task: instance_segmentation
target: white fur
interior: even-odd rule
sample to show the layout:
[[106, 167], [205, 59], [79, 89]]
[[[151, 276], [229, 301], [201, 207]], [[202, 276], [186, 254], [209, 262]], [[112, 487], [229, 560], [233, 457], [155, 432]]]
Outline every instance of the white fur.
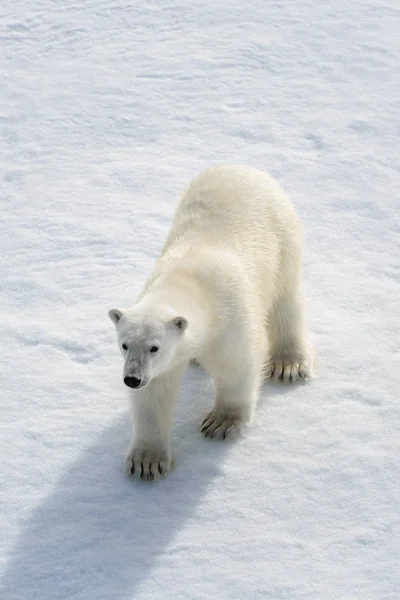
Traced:
[[215, 405], [202, 422], [202, 431], [207, 438], [234, 438], [253, 418], [263, 374], [286, 381], [309, 378], [311, 374], [310, 354], [306, 338], [301, 282], [302, 243], [300, 225], [292, 206], [277, 183], [263, 171], [241, 166], [222, 166], [207, 170], [194, 179], [182, 195], [165, 245], [153, 271], [134, 307], [124, 310], [112, 309], [109, 314], [116, 325], [120, 346], [126, 343], [124, 377], [135, 377], [143, 387], [132, 392], [131, 402], [134, 432], [125, 462], [125, 473], [134, 473], [147, 480], [154, 480], [167, 473], [171, 466], [171, 428], [181, 375], [191, 360], [196, 360], [214, 380], [216, 391]]

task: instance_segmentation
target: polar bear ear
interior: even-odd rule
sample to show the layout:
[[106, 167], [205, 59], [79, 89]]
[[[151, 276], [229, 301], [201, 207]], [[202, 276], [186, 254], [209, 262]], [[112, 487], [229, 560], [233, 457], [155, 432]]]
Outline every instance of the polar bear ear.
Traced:
[[172, 322], [175, 326], [183, 332], [185, 331], [188, 325], [188, 322], [186, 318], [181, 316], [180, 316], [173, 318]]
[[115, 309], [115, 308], [109, 310], [108, 314], [110, 318], [114, 323], [115, 324], [117, 324], [123, 315], [123, 314], [119, 309]]

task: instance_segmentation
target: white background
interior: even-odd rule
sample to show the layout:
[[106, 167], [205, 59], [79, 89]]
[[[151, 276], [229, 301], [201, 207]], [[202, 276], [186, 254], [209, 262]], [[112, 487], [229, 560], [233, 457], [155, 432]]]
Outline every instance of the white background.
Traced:
[[[400, 145], [399, 4], [391, 0], [262, 1], [126, 0], [22, 0], [2, 3], [0, 53], [0, 210], [1, 280], [0, 550], [1, 596], [5, 600], [209, 600], [396, 600], [399, 596], [399, 544], [400, 222]], [[151, 486], [124, 478], [120, 466], [131, 433], [120, 357], [108, 308], [134, 303], [166, 236], [177, 195], [202, 168], [221, 163], [243, 163], [266, 169], [279, 179], [301, 215], [305, 232], [305, 283], [309, 301], [308, 322], [318, 353], [317, 377], [307, 386], [264, 385], [255, 424], [248, 436], [231, 445], [203, 440], [197, 428], [202, 415], [212, 403], [212, 389], [206, 376], [194, 368], [185, 375], [174, 433], [176, 469], [167, 479]]]

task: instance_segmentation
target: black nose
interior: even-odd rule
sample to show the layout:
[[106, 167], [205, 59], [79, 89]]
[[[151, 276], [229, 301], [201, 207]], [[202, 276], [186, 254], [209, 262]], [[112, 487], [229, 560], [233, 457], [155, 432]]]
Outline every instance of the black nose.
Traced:
[[140, 386], [142, 380], [135, 377], [126, 376], [124, 379], [124, 383], [128, 386], [132, 388], [136, 388]]

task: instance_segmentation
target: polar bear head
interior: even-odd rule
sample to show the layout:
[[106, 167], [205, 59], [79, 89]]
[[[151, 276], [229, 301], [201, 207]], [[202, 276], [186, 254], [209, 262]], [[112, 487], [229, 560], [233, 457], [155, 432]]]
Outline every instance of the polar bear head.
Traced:
[[157, 308], [157, 311], [145, 310], [138, 307], [124, 310], [111, 309], [108, 314], [116, 327], [119, 346], [124, 359], [123, 379], [125, 384], [132, 388], [139, 389], [144, 387], [155, 377], [171, 369], [177, 362], [182, 354], [184, 333], [187, 327], [188, 323], [185, 317], [176, 315], [170, 310]]

